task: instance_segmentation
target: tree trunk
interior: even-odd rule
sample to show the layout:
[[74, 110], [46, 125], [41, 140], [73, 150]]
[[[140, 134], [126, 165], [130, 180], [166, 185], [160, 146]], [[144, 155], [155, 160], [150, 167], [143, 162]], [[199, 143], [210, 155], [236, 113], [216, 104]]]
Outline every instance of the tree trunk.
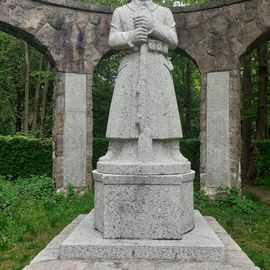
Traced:
[[[258, 82], [258, 109], [256, 123], [256, 140], [260, 140], [266, 138], [267, 117], [266, 98], [268, 78], [268, 43], [262, 43], [257, 48], [258, 70], [257, 74]], [[250, 165], [247, 174], [247, 181], [255, 183], [254, 181], [257, 175], [256, 164], [256, 157], [260, 154], [257, 148], [253, 147], [251, 156], [250, 161]]]
[[[22, 98], [23, 100], [21, 88], [17, 77], [17, 74], [19, 74], [19, 70], [16, 69], [18, 68], [15, 68], [12, 73], [13, 80], [15, 89], [16, 97], [16, 105], [15, 122], [16, 132], [21, 132], [22, 130], [22, 117], [23, 111], [22, 113], [23, 107], [23, 105]], [[17, 66], [19, 66], [19, 63], [17, 63]]]
[[268, 44], [266, 43], [261, 44], [263, 45], [259, 45], [257, 50], [258, 62], [259, 66], [258, 67], [258, 112], [256, 124], [256, 139], [259, 140], [264, 139], [266, 138], [267, 122], [267, 94], [268, 72]]
[[192, 137], [191, 124], [191, 91], [192, 79], [192, 75], [191, 64], [189, 60], [187, 60], [186, 71], [186, 83], [185, 100], [186, 116], [185, 123], [186, 138], [190, 138]]
[[248, 169], [250, 165], [250, 160], [252, 149], [251, 145], [252, 125], [252, 120], [249, 111], [251, 109], [252, 89], [251, 63], [251, 55], [247, 55], [243, 60], [243, 67], [242, 90], [242, 105], [243, 117], [241, 123], [242, 148], [242, 162], [241, 166], [242, 178], [243, 183], [247, 183], [247, 177], [246, 179]]
[[24, 42], [25, 60], [25, 89], [24, 108], [24, 132], [27, 136], [29, 129], [28, 130], [29, 119], [29, 99], [30, 81], [30, 70], [29, 51], [28, 43]]
[[[49, 84], [49, 80], [47, 79], [44, 86], [42, 98], [41, 112], [40, 119], [40, 136], [43, 136], [45, 121], [46, 114], [47, 100], [48, 90]], [[50, 68], [50, 65], [48, 64], [47, 70], [51, 69]]]
[[[37, 83], [35, 91], [34, 105], [33, 112], [33, 118], [32, 131], [34, 131], [35, 132], [37, 128], [37, 123], [39, 108], [40, 89], [41, 87], [41, 76], [39, 73]], [[42, 70], [43, 60], [43, 55], [41, 55], [39, 61], [39, 72], [43, 71]]]

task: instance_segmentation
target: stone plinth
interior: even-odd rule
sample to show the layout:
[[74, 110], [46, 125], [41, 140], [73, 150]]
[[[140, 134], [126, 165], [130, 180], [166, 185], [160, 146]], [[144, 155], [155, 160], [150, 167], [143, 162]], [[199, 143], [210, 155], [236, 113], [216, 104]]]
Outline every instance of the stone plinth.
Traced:
[[191, 171], [185, 174], [171, 175], [115, 175], [103, 174], [96, 171], [93, 173], [95, 181], [95, 226], [99, 231], [103, 233], [103, 237], [107, 239], [181, 239], [183, 234], [193, 229], [194, 225], [193, 198], [193, 181], [195, 172]]
[[194, 219], [195, 221], [195, 228], [190, 233], [184, 234], [182, 240], [126, 240], [104, 239], [101, 233], [94, 229], [94, 211], [87, 215], [70, 235], [62, 243], [60, 249], [60, 256], [61, 260], [78, 260], [109, 259], [113, 260], [117, 259], [129, 260], [129, 259], [170, 261], [187, 262], [222, 262], [225, 260], [224, 245], [217, 236], [198, 211], [195, 211]]
[[[154, 270], [224, 270], [260, 270], [248, 257], [227, 233], [218, 223], [213, 217], [204, 217], [205, 220], [213, 233], [221, 240], [225, 248], [225, 260], [221, 262], [185, 262], [162, 260], [147, 260], [121, 259], [117, 260], [113, 259], [82, 259], [66, 260], [61, 258], [64, 254], [64, 249], [68, 249], [61, 244], [67, 244], [65, 241], [78, 230], [82, 223], [86, 219], [86, 215], [81, 215], [64, 229], [61, 233], [52, 240], [45, 249], [40, 252], [24, 270], [87, 270]], [[209, 234], [208, 235], [205, 229], [200, 238], [204, 244]], [[190, 233], [194, 234], [197, 230], [196, 219], [197, 215], [195, 211], [195, 229]], [[85, 230], [89, 231], [88, 223], [86, 223], [84, 229]], [[96, 234], [97, 230], [89, 230], [92, 231]], [[80, 244], [82, 245], [86, 239], [84, 239]], [[123, 241], [121, 240], [109, 240], [112, 241]], [[150, 240], [156, 242], [161, 240]], [[182, 241], [185, 241], [185, 234]], [[88, 233], [86, 237], [90, 237]], [[83, 235], [79, 238], [82, 239]]]

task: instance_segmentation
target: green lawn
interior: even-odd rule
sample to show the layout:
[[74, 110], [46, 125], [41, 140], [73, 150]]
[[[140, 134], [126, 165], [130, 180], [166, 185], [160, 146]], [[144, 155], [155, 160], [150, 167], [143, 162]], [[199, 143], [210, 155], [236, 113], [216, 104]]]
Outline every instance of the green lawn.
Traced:
[[[81, 197], [75, 197], [71, 188], [66, 197], [61, 194], [56, 194], [52, 178], [39, 177], [35, 177], [31, 179], [20, 179], [15, 182], [8, 182], [0, 177], [0, 270], [21, 270], [41, 250], [45, 247], [47, 243], [78, 215], [81, 213], [87, 213], [93, 208], [93, 196], [91, 192]], [[210, 215], [215, 217], [225, 228], [244, 250], [248, 255], [261, 269], [266, 270], [270, 269], [270, 206], [264, 205], [255, 198], [249, 195], [241, 199], [237, 196], [236, 192], [232, 192], [228, 198], [222, 197], [215, 203], [211, 201], [197, 190], [195, 193], [195, 206], [205, 215]]]

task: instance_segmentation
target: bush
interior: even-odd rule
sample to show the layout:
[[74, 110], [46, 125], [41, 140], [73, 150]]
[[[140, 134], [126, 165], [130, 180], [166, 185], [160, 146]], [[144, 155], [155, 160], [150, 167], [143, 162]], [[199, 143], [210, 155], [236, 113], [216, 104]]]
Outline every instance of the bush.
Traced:
[[31, 137], [17, 135], [12, 137], [10, 136], [0, 136], [0, 175], [10, 178], [17, 178], [18, 176], [27, 177], [31, 175], [41, 175], [52, 176], [52, 139], [39, 139]]
[[253, 213], [253, 212], [256, 208], [256, 202], [245, 196], [241, 196], [240, 194], [240, 190], [235, 188], [227, 189], [223, 189], [221, 188], [219, 193], [217, 194], [217, 198], [216, 202], [218, 207], [223, 208], [227, 208], [225, 207], [232, 209], [235, 213], [249, 214], [249, 215]]
[[[0, 175], [8, 178], [17, 179], [19, 176], [25, 178], [34, 175], [52, 176], [52, 139], [41, 139], [32, 137], [28, 137], [16, 135], [17, 136], [0, 136]], [[180, 146], [182, 154], [191, 161], [192, 167], [197, 173], [199, 172], [200, 156], [200, 143], [198, 139], [188, 139], [186, 140], [181, 140]], [[106, 154], [109, 142], [107, 138], [94, 138], [93, 145], [93, 166], [95, 169], [98, 159]]]

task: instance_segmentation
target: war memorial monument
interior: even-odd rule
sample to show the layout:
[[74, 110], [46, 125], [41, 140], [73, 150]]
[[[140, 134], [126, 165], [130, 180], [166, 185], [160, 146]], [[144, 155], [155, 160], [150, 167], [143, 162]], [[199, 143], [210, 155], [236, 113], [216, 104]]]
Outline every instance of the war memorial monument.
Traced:
[[198, 211], [194, 211], [193, 198], [193, 181], [195, 174], [191, 169], [191, 163], [180, 153], [179, 142], [182, 137], [182, 132], [172, 76], [173, 67], [168, 55], [168, 51], [177, 47], [178, 39], [174, 17], [170, 9], [160, 6], [149, 0], [135, 0], [114, 10], [108, 42], [111, 48], [122, 53], [123, 57], [118, 72], [108, 122], [107, 133], [110, 143], [107, 154], [98, 161], [97, 168], [93, 173], [95, 184], [95, 209], [89, 214], [80, 216], [58, 236], [25, 269], [60, 269], [93, 270], [170, 269], [214, 269], [228, 270], [239, 269], [258, 269], [218, 223], [212, 217], [203, 217]]

